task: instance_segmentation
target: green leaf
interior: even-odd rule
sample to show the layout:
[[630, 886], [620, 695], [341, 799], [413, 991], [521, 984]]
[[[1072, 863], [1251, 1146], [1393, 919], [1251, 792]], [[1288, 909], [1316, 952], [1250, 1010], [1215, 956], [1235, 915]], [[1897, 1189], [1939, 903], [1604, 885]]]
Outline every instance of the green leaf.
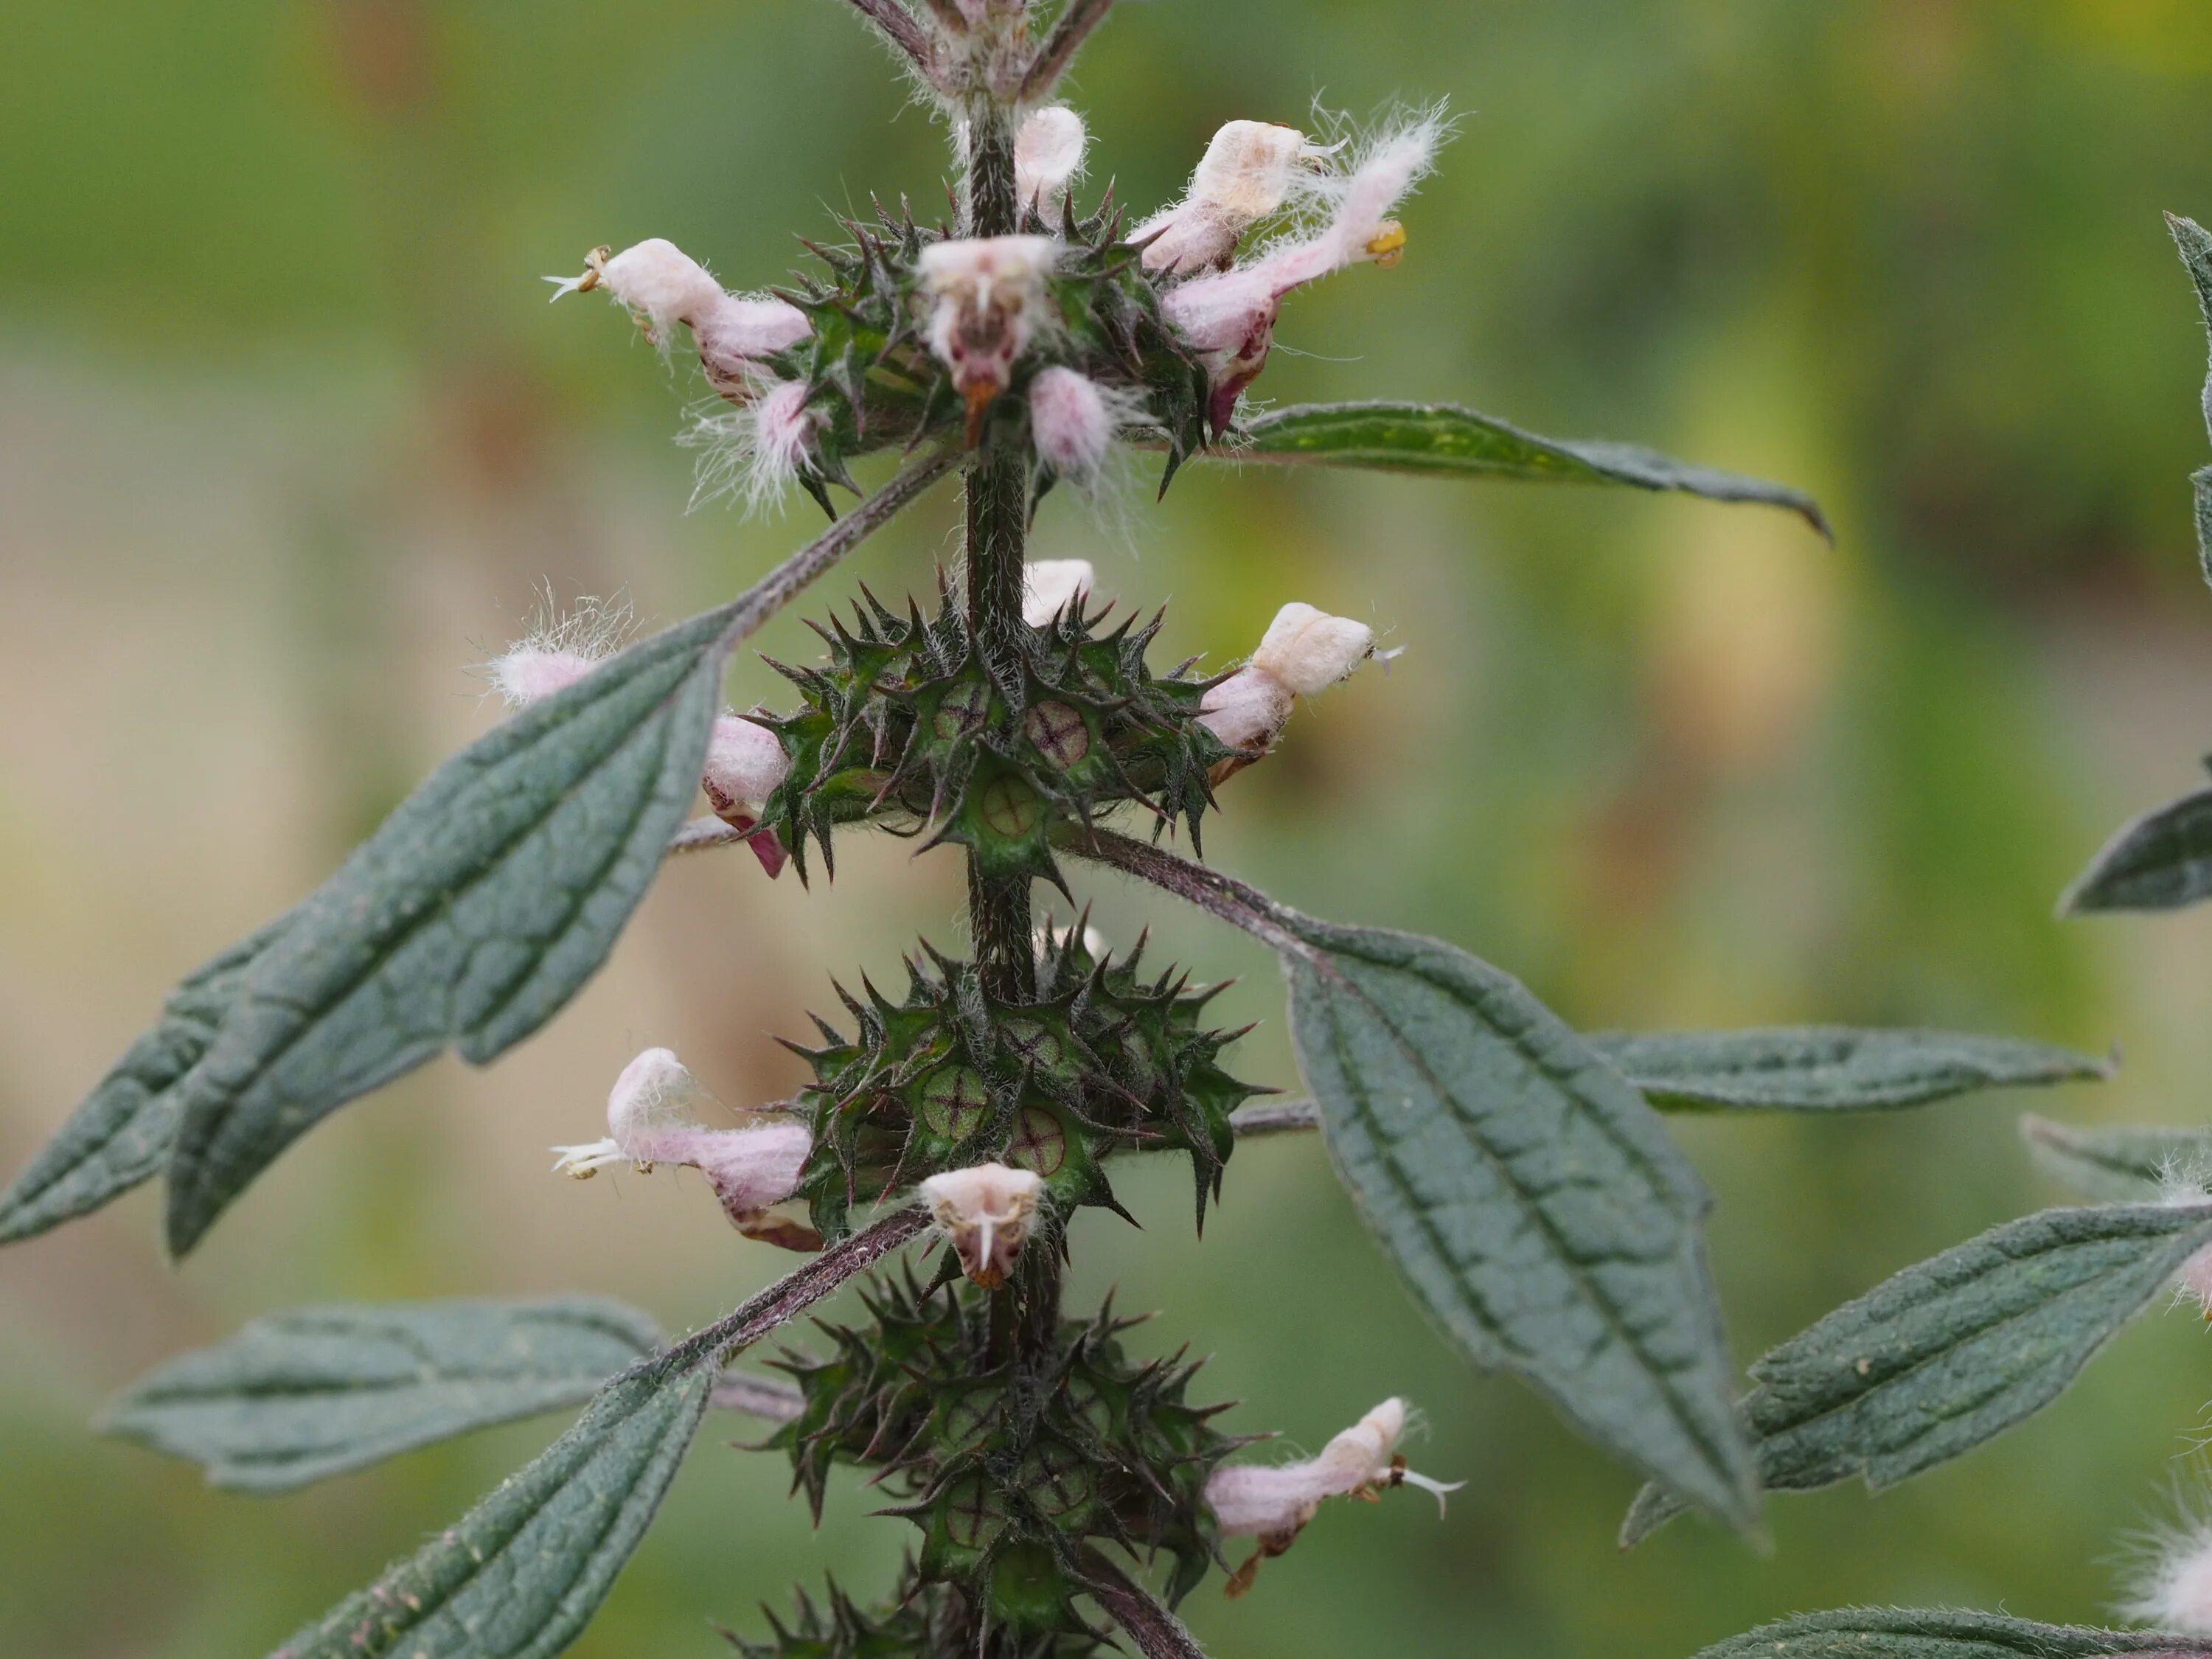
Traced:
[[[2167, 214], [2166, 223], [2196, 290], [2208, 332], [2212, 334], [2212, 234], [2189, 218]], [[2212, 432], [2212, 374], [2209, 374], [2203, 400], [2209, 434]]]
[[2191, 1638], [2141, 1630], [2114, 1631], [2041, 1625], [1996, 1615], [1945, 1609], [1851, 1608], [1801, 1616], [1764, 1626], [1705, 1649], [1697, 1659], [2099, 1659], [2102, 1656], [2197, 1656], [2212, 1654], [2212, 1644]]
[[2200, 556], [2200, 568], [2209, 585], [2212, 585], [2212, 466], [2199, 470], [2191, 475], [2195, 507], [2195, 516]]
[[[1809, 1491], [1860, 1475], [1878, 1491], [1961, 1455], [2017, 1424], [2053, 1401], [2124, 1324], [2161, 1293], [2187, 1258], [2212, 1242], [2212, 1204], [2057, 1209], [2010, 1222], [1895, 1276], [1771, 1352], [1751, 1368], [1757, 1385], [1740, 1407], [1755, 1443], [1761, 1484], [1770, 1490]], [[1624, 1522], [1622, 1543], [1634, 1543], [1682, 1508], [1671, 1494], [1647, 1486]]]
[[581, 1632], [644, 1534], [699, 1426], [713, 1385], [713, 1369], [702, 1366], [658, 1376], [626, 1375], [606, 1385], [574, 1426], [453, 1527], [286, 1643], [271, 1659], [548, 1659]]
[[1832, 529], [1816, 501], [1802, 492], [1766, 481], [1688, 465], [1647, 449], [1623, 444], [1544, 438], [1495, 418], [1452, 405], [1389, 402], [1291, 406], [1261, 415], [1242, 427], [1243, 445], [1221, 453], [1227, 459], [1317, 464], [1449, 477], [1626, 486], [1655, 491], [1682, 492], [1719, 501], [1759, 503], [1783, 507], [1797, 514], [1824, 537], [1832, 539]]
[[180, 1105], [179, 1085], [201, 1058], [255, 958], [288, 923], [287, 916], [227, 951], [189, 975], [166, 1000], [160, 1022], [138, 1038], [0, 1198], [0, 1243], [15, 1243], [102, 1206], [158, 1173], [169, 1157]]
[[182, 1114], [168, 1169], [168, 1236], [173, 1252], [186, 1253], [231, 1200], [292, 1141], [332, 1110], [456, 1044], [465, 1059], [483, 1064], [538, 1029], [597, 970], [649, 883], [696, 794], [735, 613], [728, 606], [691, 619], [622, 652], [574, 685], [508, 720], [442, 765], [293, 917], [251, 963], [204, 1055], [182, 1085]]
[[2108, 1202], [2138, 1202], [2160, 1196], [2176, 1177], [2193, 1180], [2212, 1174], [2212, 1129], [2178, 1127], [2078, 1128], [2032, 1115], [2022, 1117], [2020, 1128], [2036, 1163], [2057, 1181], [2087, 1198]]
[[2124, 826], [2101, 850], [2061, 901], [2062, 912], [2072, 914], [2119, 910], [2166, 910], [2188, 906], [2212, 896], [2212, 790], [2204, 790], [2152, 811]]
[[1273, 906], [1273, 916], [1304, 947], [1285, 950], [1295, 1036], [1307, 1081], [1323, 1111], [1331, 1152], [1364, 1216], [1435, 1317], [1480, 1365], [1510, 1368], [1550, 1397], [1586, 1434], [1685, 1498], [1743, 1528], [1757, 1516], [1748, 1449], [1729, 1407], [1732, 1370], [1700, 1235], [1708, 1196], [1645, 1101], [1515, 980], [1452, 946], [1404, 934], [1330, 926]]
[[464, 1301], [299, 1309], [252, 1321], [228, 1342], [169, 1361], [116, 1400], [103, 1418], [106, 1430], [204, 1466], [213, 1486], [263, 1492], [287, 1491], [462, 1433], [586, 1401], [607, 1379], [659, 1346], [654, 1322], [641, 1312], [603, 1297], [575, 1297], [518, 1302]]
[[2110, 1076], [2110, 1064], [2069, 1050], [2016, 1040], [1937, 1031], [1809, 1027], [1710, 1032], [1600, 1034], [1588, 1041], [1657, 1104], [1677, 1109], [1822, 1112], [1887, 1109], [1914, 1106], [1978, 1089], [2033, 1085]]

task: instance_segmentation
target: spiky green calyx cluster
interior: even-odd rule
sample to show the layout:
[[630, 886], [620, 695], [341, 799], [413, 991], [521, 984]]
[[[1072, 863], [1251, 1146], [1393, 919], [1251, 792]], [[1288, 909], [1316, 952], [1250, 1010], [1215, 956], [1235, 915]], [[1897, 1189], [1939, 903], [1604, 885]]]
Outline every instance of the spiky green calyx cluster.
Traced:
[[1137, 627], [1133, 617], [1103, 632], [1107, 614], [1072, 606], [1046, 629], [1018, 624], [1012, 653], [989, 657], [977, 647], [960, 606], [945, 592], [936, 617], [925, 620], [913, 601], [902, 617], [866, 594], [851, 618], [815, 626], [830, 651], [821, 666], [774, 665], [801, 690], [805, 706], [786, 717], [752, 717], [778, 734], [793, 764], [760, 819], [792, 853], [804, 878], [806, 842], [811, 837], [830, 863], [833, 829], [863, 818], [895, 832], [965, 845], [992, 876], [1035, 875], [1066, 888], [1050, 846], [1052, 830], [1132, 803], [1151, 812], [1158, 825], [1187, 824], [1195, 846], [1202, 815], [1213, 803], [1209, 774], [1235, 753], [1198, 719], [1211, 679], [1191, 678], [1188, 663], [1156, 677], [1145, 662], [1163, 615]]
[[[927, 343], [930, 299], [920, 288], [916, 269], [922, 249], [949, 235], [945, 228], [919, 226], [903, 200], [896, 218], [878, 202], [875, 219], [840, 221], [851, 241], [843, 245], [805, 243], [821, 267], [778, 295], [807, 314], [811, 337], [764, 361], [777, 375], [808, 386], [808, 408], [819, 423], [800, 480], [828, 512], [830, 483], [858, 491], [847, 470], [851, 458], [890, 447], [908, 448], [963, 425], [964, 401]], [[1026, 388], [1038, 370], [1056, 365], [1074, 368], [1103, 385], [1134, 392], [1166, 441], [1167, 462], [1163, 491], [1181, 464], [1206, 443], [1206, 374], [1162, 319], [1158, 294], [1141, 270], [1137, 251], [1121, 240], [1122, 219], [1109, 196], [1097, 213], [1079, 221], [1066, 203], [1054, 222], [1029, 215], [1024, 230], [1060, 239], [1066, 250], [1045, 283], [1046, 313], [1005, 392], [994, 400], [976, 434], [984, 446], [1012, 446], [1032, 455], [1032, 490], [1040, 497], [1055, 480], [1029, 443]], [[723, 388], [743, 398], [745, 387]]]
[[1120, 1150], [1182, 1150], [1193, 1158], [1200, 1223], [1236, 1140], [1229, 1115], [1261, 1089], [1227, 1074], [1218, 1057], [1243, 1031], [1209, 1028], [1202, 1012], [1222, 986], [1196, 988], [1173, 969], [1152, 980], [1139, 972], [1144, 942], [1120, 958], [1093, 959], [1077, 927], [1039, 953], [1036, 1000], [1009, 1004], [988, 995], [974, 965], [936, 954], [908, 960], [908, 992], [896, 1005], [869, 985], [865, 1000], [840, 990], [856, 1029], [851, 1036], [817, 1018], [829, 1044], [817, 1050], [791, 1045], [812, 1065], [816, 1079], [799, 1099], [811, 1117], [815, 1142], [798, 1188], [825, 1239], [843, 1237], [854, 1210], [934, 1174], [996, 1160], [1040, 1175], [1058, 1212], [1086, 1204], [1118, 1209], [1102, 1165]]
[[1242, 1443], [1215, 1432], [1209, 1420], [1224, 1407], [1193, 1407], [1186, 1394], [1198, 1367], [1178, 1356], [1139, 1363], [1124, 1355], [1119, 1336], [1136, 1322], [1103, 1310], [1091, 1321], [1060, 1321], [1055, 1336], [1012, 1350], [994, 1330], [993, 1299], [954, 1279], [926, 1290], [912, 1277], [864, 1294], [871, 1322], [858, 1329], [823, 1324], [833, 1345], [824, 1358], [786, 1354], [778, 1364], [798, 1381], [805, 1406], [769, 1443], [792, 1453], [796, 1479], [819, 1516], [830, 1469], [841, 1463], [865, 1469], [902, 1501], [889, 1512], [910, 1519], [924, 1535], [915, 1573], [920, 1585], [951, 1585], [994, 1627], [1018, 1633], [1091, 1634], [1073, 1604], [1091, 1571], [1085, 1560], [1099, 1546], [1114, 1546], [1137, 1559], [1170, 1558], [1170, 1598], [1179, 1599], [1200, 1581], [1216, 1556], [1217, 1531], [1203, 1496], [1208, 1474]]

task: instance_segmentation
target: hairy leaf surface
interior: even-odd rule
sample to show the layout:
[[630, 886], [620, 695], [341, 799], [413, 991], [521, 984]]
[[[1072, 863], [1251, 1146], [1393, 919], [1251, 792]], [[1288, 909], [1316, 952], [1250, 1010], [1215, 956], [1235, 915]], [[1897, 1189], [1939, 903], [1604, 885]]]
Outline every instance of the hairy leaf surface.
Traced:
[[1850, 1608], [1805, 1615], [1766, 1626], [1706, 1648], [1697, 1659], [2100, 1659], [2103, 1656], [2212, 1656], [2212, 1642], [2143, 1630], [2110, 1631], [2082, 1627], [2046, 1626], [1993, 1614], [1948, 1609]]
[[173, 1146], [180, 1106], [180, 1083], [201, 1058], [255, 959], [286, 925], [285, 916], [192, 972], [166, 1000], [159, 1023], [138, 1038], [0, 1198], [0, 1243], [14, 1243], [99, 1208], [160, 1172]]
[[1542, 1390], [1586, 1433], [1688, 1501], [1743, 1527], [1757, 1514], [1747, 1449], [1728, 1406], [1732, 1371], [1700, 1235], [1708, 1197], [1646, 1102], [1516, 981], [1452, 946], [1413, 936], [1322, 924], [1277, 908], [1276, 916], [1307, 949], [1285, 952], [1296, 1038], [1307, 1080], [1323, 1111], [1331, 1152], [1362, 1212], [1432, 1314], [1480, 1364], [1509, 1367]]
[[119, 1397], [104, 1416], [105, 1429], [204, 1466], [211, 1485], [246, 1491], [284, 1492], [465, 1432], [583, 1402], [617, 1372], [657, 1348], [659, 1336], [651, 1318], [605, 1297], [573, 1297], [518, 1302], [465, 1301], [305, 1308], [253, 1320], [227, 1342], [169, 1361]]
[[2037, 1164], [2054, 1178], [2085, 1198], [2109, 1202], [2141, 1202], [2161, 1195], [2173, 1178], [2202, 1181], [2212, 1175], [2212, 1129], [2177, 1127], [2077, 1127], [2029, 1115], [2021, 1118], [2021, 1131]]
[[2060, 1048], [2008, 1039], [1942, 1031], [1809, 1027], [1706, 1032], [1600, 1034], [1588, 1039], [1594, 1047], [1657, 1103], [1674, 1108], [1741, 1110], [1851, 1111], [1911, 1107], [1978, 1089], [2045, 1085], [2108, 1076], [2109, 1063]]
[[[1880, 1490], [1967, 1452], [2051, 1402], [2122, 1327], [2162, 1292], [2184, 1261], [2212, 1242], [2212, 1203], [2186, 1206], [2146, 1205], [2054, 1210], [2015, 1220], [1898, 1274], [1771, 1351], [1751, 1368], [1756, 1385], [1740, 1408], [1755, 1443], [1761, 1483], [1771, 1490], [1812, 1490], [1860, 1475]], [[1638, 1497], [1623, 1527], [1623, 1543], [1635, 1542], [1682, 1508], [1673, 1496], [1651, 1486]]]
[[2149, 812], [2124, 826], [2094, 859], [2062, 901], [2062, 910], [2074, 914], [2122, 910], [2161, 910], [2184, 908], [2212, 896], [2212, 790], [2203, 790]]
[[1826, 538], [1832, 534], [1820, 507], [1808, 494], [1767, 481], [1688, 465], [1648, 449], [1624, 444], [1544, 438], [1495, 418], [1454, 405], [1385, 402], [1291, 406], [1256, 416], [1241, 429], [1247, 443], [1225, 453], [1230, 459], [1305, 463], [1453, 477], [1626, 486], [1655, 491], [1681, 492], [1719, 501], [1765, 504], [1794, 511]]
[[456, 1524], [286, 1643], [271, 1659], [549, 1659], [578, 1636], [643, 1535], [697, 1430], [712, 1389], [714, 1371], [699, 1367], [660, 1376], [624, 1376], [606, 1385], [574, 1427]]

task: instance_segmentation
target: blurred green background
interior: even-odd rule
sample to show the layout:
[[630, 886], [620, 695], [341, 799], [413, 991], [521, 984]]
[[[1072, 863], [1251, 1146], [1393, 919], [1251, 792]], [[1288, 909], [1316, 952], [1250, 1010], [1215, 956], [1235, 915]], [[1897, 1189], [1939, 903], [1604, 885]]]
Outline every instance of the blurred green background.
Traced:
[[[1140, 479], [1095, 511], [1061, 494], [1043, 512], [1036, 553], [1095, 559], [1107, 591], [1171, 607], [1168, 651], [1240, 654], [1287, 598], [1374, 617], [1405, 656], [1301, 713], [1278, 757], [1236, 781], [1207, 846], [1217, 861], [1319, 915], [1436, 932], [1510, 968], [1583, 1026], [1925, 1021], [2125, 1049], [2119, 1081], [2032, 1104], [2086, 1120], [2192, 1121], [2212, 1110], [2212, 917], [2061, 925], [2052, 899], [2120, 817], [2182, 791], [2212, 737], [2212, 602], [2194, 574], [2185, 474], [2202, 461], [2202, 334], [2158, 212], [2212, 212], [2212, 15], [2199, 0], [1128, 0], [1079, 69], [1093, 175], [1140, 208], [1168, 198], [1219, 121], [1448, 96], [1464, 120], [1395, 271], [1356, 270], [1291, 302], [1265, 395], [1454, 397], [1552, 433], [1630, 439], [1816, 489], [1840, 526], [1832, 551], [1785, 515], [1642, 496], [1193, 469], [1157, 510]], [[669, 441], [704, 388], [599, 304], [542, 298], [588, 246], [666, 234], [740, 288], [770, 283], [868, 191], [942, 202], [942, 136], [832, 0], [96, 0], [0, 9], [0, 1164], [26, 1159], [187, 969], [308, 889], [427, 769], [492, 720], [467, 670], [520, 630], [536, 596], [624, 592], [655, 623], [718, 600], [812, 531], [806, 503], [766, 524], [685, 506], [692, 459]], [[182, 1270], [163, 1262], [149, 1195], [0, 1256], [0, 1597], [10, 1656], [258, 1654], [451, 1517], [552, 1434], [550, 1422], [491, 1434], [276, 1502], [238, 1498], [85, 1427], [101, 1399], [161, 1357], [301, 1301], [590, 1289], [634, 1298], [677, 1329], [717, 1314], [789, 1261], [734, 1237], [696, 1182], [551, 1180], [545, 1146], [598, 1134], [605, 1084], [640, 1045], [672, 1044], [726, 1101], [778, 1097], [796, 1066], [773, 1042], [858, 964], [885, 976], [915, 935], [957, 936], [955, 859], [854, 840], [811, 894], [734, 854], [669, 869], [606, 971], [558, 1025], [483, 1073], [444, 1062], [341, 1115], [281, 1164]], [[1680, 1655], [1772, 1615], [1847, 1602], [1954, 1602], [2059, 1620], [2103, 1616], [2123, 1536], [2193, 1486], [2212, 1356], [2193, 1317], [2149, 1318], [2031, 1428], [1901, 1491], [1779, 1498], [1771, 1559], [1690, 1522], [1621, 1559], [1611, 1540], [1633, 1484], [1511, 1383], [1472, 1376], [1429, 1330], [1364, 1237], [1314, 1143], [1246, 1150], [1198, 1250], [1181, 1167], [1117, 1176], [1146, 1231], [1092, 1215], [1078, 1227], [1078, 1293], [1163, 1310], [1146, 1339], [1215, 1352], [1211, 1392], [1307, 1449], [1393, 1391], [1425, 1408], [1419, 1468], [1470, 1483], [1442, 1524], [1419, 1495], [1329, 1510], [1240, 1603], [1204, 1588], [1188, 1611], [1222, 1659], [1310, 1654]], [[2055, 1197], [2026, 1164], [2014, 1097], [1852, 1123], [1693, 1123], [1683, 1132], [1717, 1194], [1713, 1250], [1744, 1359], [1903, 1264]], [[579, 1656], [708, 1654], [798, 1577], [879, 1589], [907, 1536], [848, 1484], [818, 1533], [738, 1419], [707, 1435]], [[1273, 968], [1243, 941], [1103, 879], [1084, 886], [1118, 941], [1146, 925], [1254, 1020], [1245, 1074], [1293, 1082]], [[952, 545], [945, 492], [823, 590], [920, 586]], [[775, 677], [748, 656], [732, 696], [775, 699]], [[785, 658], [808, 652], [796, 614], [759, 641]]]

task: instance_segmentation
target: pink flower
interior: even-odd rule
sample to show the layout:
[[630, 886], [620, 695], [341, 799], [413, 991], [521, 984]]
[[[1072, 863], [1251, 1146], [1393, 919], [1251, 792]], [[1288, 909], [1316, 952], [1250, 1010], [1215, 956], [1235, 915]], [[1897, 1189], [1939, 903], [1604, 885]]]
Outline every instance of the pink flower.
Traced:
[[1217, 1469], [1206, 1482], [1206, 1498], [1225, 1536], [1254, 1536], [1261, 1547], [1230, 1582], [1229, 1593], [1235, 1596], [1248, 1588], [1261, 1561], [1285, 1551], [1328, 1497], [1373, 1497], [1382, 1490], [1411, 1484], [1436, 1495], [1442, 1515], [1446, 1495], [1465, 1483], [1444, 1484], [1408, 1470], [1395, 1449], [1406, 1427], [1407, 1409], [1401, 1399], [1384, 1401], [1357, 1424], [1335, 1436], [1317, 1457], [1280, 1466], [1231, 1465]]
[[922, 289], [933, 300], [927, 334], [933, 354], [949, 368], [968, 408], [968, 437], [971, 446], [980, 434], [982, 413], [1006, 385], [1012, 368], [1043, 324], [1045, 282], [1060, 254], [1060, 243], [1048, 236], [1019, 235], [939, 241], [921, 250], [918, 266]]
[[1141, 400], [1127, 392], [1105, 388], [1071, 368], [1055, 366], [1040, 371], [1030, 381], [1028, 393], [1033, 441], [1041, 458], [1058, 473], [1080, 483], [1095, 481], [1108, 455], [1116, 433], [1141, 406]]
[[2159, 1540], [2137, 1567], [2120, 1611], [2128, 1618], [2145, 1622], [2160, 1630], [2196, 1636], [2212, 1636], [2212, 1520], [2199, 1515]]
[[1376, 142], [1348, 177], [1336, 183], [1334, 212], [1320, 231], [1282, 243], [1242, 266], [1185, 283], [1168, 291], [1162, 301], [1164, 313], [1206, 365], [1212, 386], [1208, 418], [1217, 436], [1226, 430], [1237, 398], [1265, 366], [1281, 300], [1299, 286], [1363, 260], [1395, 264], [1405, 242], [1403, 228], [1386, 216], [1428, 171], [1445, 131], [1441, 118], [1431, 114]]
[[717, 815], [742, 830], [756, 822], [763, 807], [789, 772], [791, 762], [779, 738], [768, 728], [744, 717], [726, 714], [715, 720], [703, 769], [702, 786]]
[[602, 287], [635, 316], [650, 340], [665, 348], [672, 325], [680, 321], [691, 330], [708, 377], [725, 395], [743, 396], [745, 375], [763, 359], [805, 339], [812, 331], [805, 314], [780, 298], [728, 295], [706, 269], [665, 240], [654, 237], [611, 256], [603, 247], [586, 256], [586, 271], [576, 278], [548, 278], [556, 288], [553, 298]]
[[580, 599], [566, 617], [555, 616], [549, 588], [544, 611], [528, 635], [487, 665], [487, 678], [510, 709], [520, 709], [549, 697], [581, 679], [617, 649], [630, 630], [633, 619], [627, 604], [587, 597]]
[[817, 1237], [766, 1213], [793, 1194], [811, 1146], [811, 1133], [803, 1123], [777, 1120], [744, 1128], [711, 1130], [697, 1123], [690, 1109], [705, 1092], [671, 1049], [656, 1048], [643, 1051], [624, 1066], [607, 1099], [608, 1136], [598, 1141], [556, 1148], [555, 1170], [584, 1180], [605, 1168], [628, 1162], [646, 1174], [660, 1164], [695, 1167], [704, 1174], [734, 1225], [747, 1235], [803, 1249], [820, 1248]]
[[1044, 1187], [1037, 1174], [992, 1163], [932, 1176], [919, 1188], [938, 1227], [945, 1233], [970, 1280], [993, 1291], [1003, 1285], [1027, 1237]]
[[1014, 148], [1017, 202], [1022, 209], [1047, 217], [1057, 210], [1066, 191], [1082, 171], [1088, 137], [1079, 114], [1063, 106], [1047, 106], [1030, 112], [1018, 131]]
[[1218, 129], [1193, 176], [1184, 200], [1136, 226], [1129, 240], [1144, 245], [1141, 261], [1144, 270], [1164, 276], [1188, 276], [1229, 266], [1242, 235], [1255, 223], [1280, 209], [1291, 194], [1301, 167], [1319, 155], [1297, 129], [1271, 123], [1237, 119]]
[[[1294, 602], [1280, 608], [1249, 663], [1204, 694], [1199, 720], [1231, 749], [1263, 753], [1275, 742], [1291, 713], [1297, 696], [1314, 695], [1348, 677], [1374, 650], [1372, 629], [1355, 620], [1328, 615], [1310, 605]], [[1218, 782], [1243, 763], [1224, 763], [1215, 780]]]
[[1024, 567], [1024, 619], [1030, 626], [1040, 629], [1049, 628], [1072, 607], [1079, 608], [1095, 585], [1095, 570], [1089, 561], [1078, 559], [1034, 561]]

